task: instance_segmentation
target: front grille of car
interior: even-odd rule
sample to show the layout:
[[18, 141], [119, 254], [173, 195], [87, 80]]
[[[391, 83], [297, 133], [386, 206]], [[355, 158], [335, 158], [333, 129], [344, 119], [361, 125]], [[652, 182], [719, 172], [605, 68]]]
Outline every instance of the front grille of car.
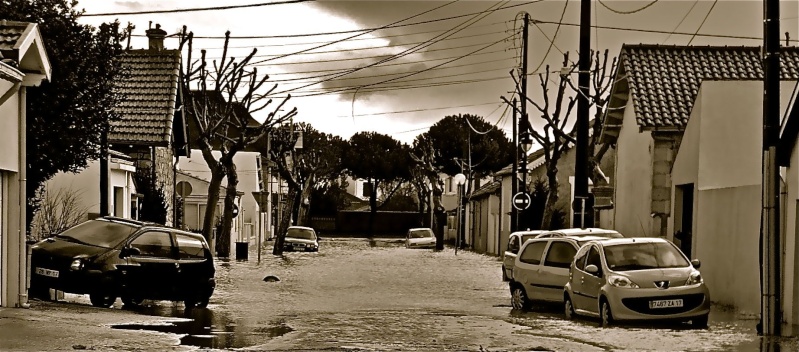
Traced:
[[[639, 313], [651, 315], [667, 315], [683, 313], [694, 309], [700, 306], [703, 302], [705, 298], [704, 294], [698, 293], [699, 294], [680, 295], [649, 297], [623, 298], [622, 303], [628, 308]], [[673, 299], [683, 299], [683, 307], [661, 308], [649, 308], [649, 302], [655, 300], [670, 300]]]

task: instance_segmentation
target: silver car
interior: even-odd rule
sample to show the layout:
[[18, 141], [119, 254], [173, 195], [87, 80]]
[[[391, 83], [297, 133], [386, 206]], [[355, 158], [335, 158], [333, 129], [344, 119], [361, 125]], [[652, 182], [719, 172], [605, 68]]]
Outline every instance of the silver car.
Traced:
[[700, 263], [698, 259], [691, 261], [672, 243], [662, 238], [626, 238], [592, 242], [581, 247], [570, 267], [569, 278], [564, 294], [564, 307], [567, 318], [571, 318], [576, 314], [601, 318], [602, 327], [622, 320], [691, 321], [692, 325], [699, 328], [707, 327], [710, 308], [710, 295], [699, 271]]
[[521, 247], [527, 239], [528, 240], [548, 231], [540, 230], [530, 230], [526, 231], [519, 231], [511, 233], [508, 240], [507, 248], [503, 255], [502, 274], [503, 281], [510, 281], [513, 272], [514, 262]]
[[509, 283], [511, 294], [511, 302], [513, 309], [520, 310], [529, 309], [532, 301], [559, 303], [563, 303], [563, 288], [569, 278], [569, 268], [579, 248], [586, 243], [596, 240], [604, 240], [605, 237], [582, 235], [574, 236], [555, 236], [534, 238], [526, 241], [519, 252], [514, 264], [512, 277]]

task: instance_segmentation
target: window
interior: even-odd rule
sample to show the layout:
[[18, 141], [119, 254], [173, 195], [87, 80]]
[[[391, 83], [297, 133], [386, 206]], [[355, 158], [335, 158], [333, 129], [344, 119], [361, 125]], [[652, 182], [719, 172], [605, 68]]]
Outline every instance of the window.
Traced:
[[203, 242], [199, 239], [181, 234], [176, 234], [176, 239], [178, 247], [179, 259], [201, 259], [205, 258]]
[[575, 267], [580, 270], [584, 271], [585, 264], [587, 255], [588, 255], [588, 250], [587, 248], [583, 248], [577, 253], [575, 261]]
[[540, 264], [544, 249], [547, 243], [546, 241], [540, 241], [531, 243], [525, 247], [519, 258], [521, 262], [536, 265]]
[[689, 266], [689, 263], [674, 245], [670, 243], [632, 243], [628, 244], [611, 246], [605, 248], [605, 254], [609, 269], [616, 271], [638, 270], [661, 268], [679, 268]]
[[311, 229], [291, 227], [287, 231], [285, 237], [290, 238], [294, 238], [312, 240], [316, 239], [315, 231]]
[[544, 265], [547, 266], [562, 268], [568, 268], [570, 265], [577, 251], [570, 243], [563, 241], [554, 241], [550, 246], [546, 256]]
[[519, 241], [518, 236], [511, 236], [508, 243], [508, 251], [515, 254], [518, 252], [519, 248]]
[[77, 242], [99, 247], [112, 248], [127, 240], [129, 236], [137, 230], [135, 226], [125, 223], [101, 220], [90, 220], [67, 230], [59, 235], [58, 237]]
[[596, 247], [592, 246], [589, 251], [587, 257], [586, 266], [594, 264], [598, 269], [598, 271], [595, 276], [602, 277], [602, 271], [601, 258], [599, 253]]
[[151, 231], [153, 232], [146, 232], [140, 235], [131, 242], [131, 246], [139, 249], [141, 253], [140, 256], [163, 257], [167, 258], [172, 256], [171, 238], [169, 233]]

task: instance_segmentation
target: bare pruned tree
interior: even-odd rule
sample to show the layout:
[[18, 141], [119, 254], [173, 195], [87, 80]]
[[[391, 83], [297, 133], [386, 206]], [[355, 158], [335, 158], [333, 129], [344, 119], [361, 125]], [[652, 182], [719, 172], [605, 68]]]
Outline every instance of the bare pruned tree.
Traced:
[[[248, 66], [256, 52], [255, 48], [246, 56], [240, 60], [228, 55], [230, 32], [226, 31], [222, 55], [219, 60], [208, 61], [205, 50], [201, 50], [199, 60], [193, 57], [193, 33], [187, 32], [185, 25], [181, 35], [180, 50], [186, 49], [186, 59], [180, 75], [181, 88], [184, 95], [184, 112], [196, 128], [198, 134], [192, 142], [198, 146], [211, 172], [206, 210], [203, 220], [203, 236], [211, 242], [213, 238], [214, 223], [222, 180], [227, 176], [227, 181], [221, 227], [216, 245], [216, 254], [221, 257], [229, 256], [230, 238], [238, 177], [233, 158], [238, 152], [246, 150], [262, 139], [276, 126], [290, 120], [297, 112], [296, 107], [283, 114], [278, 114], [291, 96], [287, 96], [274, 105], [270, 96], [278, 86], [265, 87], [269, 75], [258, 76], [257, 68]], [[262, 123], [252, 119], [252, 113], [271, 109]], [[217, 158], [214, 154], [215, 149], [221, 155]]]
[[[538, 74], [539, 82], [542, 89], [541, 101], [537, 101], [527, 95], [526, 100], [538, 110], [543, 126], [539, 129], [534, 129], [528, 118], [522, 117], [522, 128], [527, 130], [544, 151], [547, 186], [549, 191], [540, 229], [549, 229], [556, 211], [555, 205], [559, 198], [558, 163], [570, 144], [575, 144], [575, 124], [570, 124], [569, 119], [577, 102], [574, 95], [579, 94], [579, 90], [571, 80], [571, 74], [578, 71], [578, 63], [569, 63], [568, 53], [564, 54], [563, 68], [555, 82], [548, 64], [544, 73]], [[609, 54], [606, 49], [602, 55], [598, 52], [591, 53], [592, 61], [590, 73], [592, 77], [589, 101], [595, 111], [588, 148], [590, 176], [595, 185], [604, 183], [605, 179], [599, 165], [610, 145], [600, 144], [600, 135], [604, 120], [604, 112], [609, 98], [608, 93], [613, 83], [608, 72], [615, 72], [617, 64], [616, 57], [608, 67]], [[516, 91], [520, 92], [520, 82], [511, 70], [511, 75], [516, 83]], [[552, 80], [556, 85], [556, 89], [552, 93], [549, 84]], [[506, 103], [513, 106], [504, 96], [503, 99]]]

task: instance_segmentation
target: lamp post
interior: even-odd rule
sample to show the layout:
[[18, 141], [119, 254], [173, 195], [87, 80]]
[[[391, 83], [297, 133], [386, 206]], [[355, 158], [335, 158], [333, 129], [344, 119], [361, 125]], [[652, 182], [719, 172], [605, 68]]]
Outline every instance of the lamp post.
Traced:
[[457, 173], [453, 178], [454, 182], [458, 185], [458, 206], [457, 210], [458, 214], [457, 221], [456, 240], [455, 253], [457, 256], [457, 251], [461, 241], [461, 234], [464, 229], [463, 220], [463, 216], [462, 212], [463, 208], [464, 185], [466, 180], [466, 176], [461, 173]]
[[[524, 193], [528, 193], [527, 180], [527, 166], [528, 162], [527, 158], [527, 154], [531, 148], [533, 143], [529, 132], [526, 128], [521, 132], [520, 145], [523, 152], [521, 165], [522, 181], [522, 187], [520, 191]], [[528, 225], [525, 220], [524, 224]], [[528, 226], [524, 226], [525, 228]]]

